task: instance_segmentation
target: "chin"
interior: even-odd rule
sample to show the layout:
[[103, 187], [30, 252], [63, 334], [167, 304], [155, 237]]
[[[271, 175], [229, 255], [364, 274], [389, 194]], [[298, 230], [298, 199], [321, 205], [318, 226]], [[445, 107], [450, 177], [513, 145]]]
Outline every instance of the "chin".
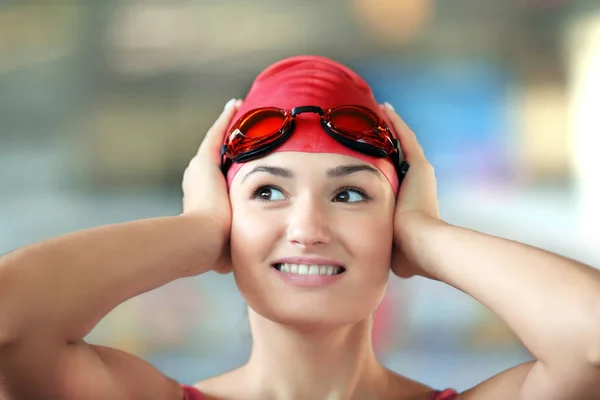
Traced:
[[[294, 304], [277, 301], [270, 299], [247, 299], [248, 305], [256, 314], [269, 321], [303, 331], [313, 331], [318, 330], [333, 329], [345, 326], [353, 325], [362, 321], [369, 319], [375, 308], [371, 309], [362, 309], [356, 305], [348, 306], [348, 303], [343, 304], [339, 301], [329, 302], [323, 299], [310, 301], [298, 301]], [[293, 300], [288, 298], [289, 301]]]
[[255, 310], [258, 314], [272, 322], [300, 331], [317, 331], [330, 330], [355, 324], [367, 318], [367, 315], [360, 318], [344, 319], [330, 315], [318, 315], [303, 313], [261, 313]]

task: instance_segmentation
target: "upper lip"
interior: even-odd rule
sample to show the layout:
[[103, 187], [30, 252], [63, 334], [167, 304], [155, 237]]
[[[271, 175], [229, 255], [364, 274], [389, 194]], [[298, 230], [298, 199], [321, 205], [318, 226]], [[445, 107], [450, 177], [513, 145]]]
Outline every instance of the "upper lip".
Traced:
[[310, 265], [314, 264], [317, 265], [338, 266], [343, 267], [343, 264], [339, 261], [334, 259], [319, 257], [296, 256], [294, 257], [284, 257], [276, 259], [272, 264], [306, 264]]

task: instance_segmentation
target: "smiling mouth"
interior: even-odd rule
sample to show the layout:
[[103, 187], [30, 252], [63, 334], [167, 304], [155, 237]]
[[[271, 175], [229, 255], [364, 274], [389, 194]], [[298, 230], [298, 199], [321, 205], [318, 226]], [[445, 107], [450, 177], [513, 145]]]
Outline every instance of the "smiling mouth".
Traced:
[[346, 271], [344, 267], [329, 265], [303, 264], [281, 263], [277, 263], [273, 265], [274, 268], [283, 273], [287, 273], [301, 275], [320, 275], [324, 276], [329, 275], [338, 275]]

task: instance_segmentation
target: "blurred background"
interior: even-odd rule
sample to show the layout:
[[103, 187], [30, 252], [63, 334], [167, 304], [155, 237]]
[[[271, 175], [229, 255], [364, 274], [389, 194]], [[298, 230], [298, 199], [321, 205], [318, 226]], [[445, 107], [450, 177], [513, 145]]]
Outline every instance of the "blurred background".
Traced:
[[[179, 213], [181, 209], [181, 175], [205, 133], [229, 98], [244, 96], [256, 74], [272, 62], [296, 54], [320, 54], [342, 62], [359, 72], [372, 86], [379, 102], [389, 101], [416, 132], [437, 172], [443, 218], [451, 223], [531, 244], [598, 266], [600, 253], [594, 240], [600, 232], [599, 186], [600, 80], [600, 3], [596, 0], [317, 0], [291, 1], [176, 0], [128, 1], [106, 0], [9, 1], [0, 1], [0, 254], [57, 235], [104, 224]], [[375, 340], [381, 359], [392, 368], [435, 387], [465, 388], [531, 357], [496, 316], [464, 294], [446, 285], [416, 278], [404, 282], [394, 277], [376, 319]], [[225, 371], [245, 362], [251, 343], [246, 310], [231, 276], [209, 275], [177, 281], [124, 303], [104, 319], [87, 339], [138, 354], [177, 380], [190, 383]]]

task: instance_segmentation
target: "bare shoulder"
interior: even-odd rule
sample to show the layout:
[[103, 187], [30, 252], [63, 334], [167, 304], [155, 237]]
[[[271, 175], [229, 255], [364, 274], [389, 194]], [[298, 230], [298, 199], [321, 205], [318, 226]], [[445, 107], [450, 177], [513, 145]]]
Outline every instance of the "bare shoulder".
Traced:
[[197, 389], [204, 395], [206, 400], [218, 399], [237, 398], [243, 397], [243, 393], [240, 393], [240, 389], [244, 390], [239, 383], [240, 381], [240, 372], [241, 368], [236, 369], [208, 379], [197, 382], [193, 386]]
[[169, 399], [178, 400], [183, 398], [183, 390], [178, 382], [164, 374], [147, 361], [132, 354], [116, 349], [108, 347], [95, 345], [88, 345], [101, 362], [107, 372], [113, 379], [117, 387], [124, 388], [125, 393], [133, 394], [132, 398], [157, 399]]
[[[474, 387], [458, 395], [457, 400], [499, 400], [514, 399], [518, 398], [526, 378], [527, 378], [536, 362], [530, 361], [519, 365], [502, 372], [486, 380]], [[395, 386], [397, 390], [388, 397], [391, 400], [405, 399], [408, 400], [428, 400], [431, 396], [434, 390], [431, 388], [402, 376], [398, 376], [395, 381]], [[435, 388], [439, 390], [444, 388]]]
[[102, 346], [90, 345], [83, 341], [60, 346], [52, 345], [46, 342], [29, 344], [25, 346], [16, 345], [4, 350], [0, 359], [0, 398], [15, 399], [59, 398], [64, 399], [135, 399], [133, 398], [179, 400], [183, 398], [183, 392], [178, 383], [164, 375], [150, 364], [138, 357], [116, 349]]
[[501, 400], [518, 398], [522, 387], [525, 381], [535, 364], [535, 362], [531, 361], [519, 365], [502, 372], [494, 376], [474, 387], [460, 394], [458, 400]]

